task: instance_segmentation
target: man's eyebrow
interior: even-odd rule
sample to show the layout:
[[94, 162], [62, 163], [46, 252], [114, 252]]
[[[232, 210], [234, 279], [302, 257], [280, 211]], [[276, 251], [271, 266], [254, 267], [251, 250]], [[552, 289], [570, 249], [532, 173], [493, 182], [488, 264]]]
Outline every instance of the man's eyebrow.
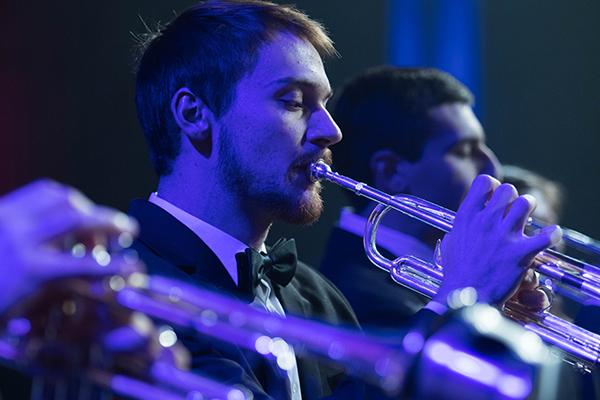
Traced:
[[[322, 87], [313, 81], [311, 80], [299, 78], [289, 77], [278, 79], [273, 81], [268, 84], [270, 86], [282, 86], [286, 87], [291, 86], [297, 86], [303, 88], [308, 88], [315, 91], [320, 92], [322, 89]], [[330, 99], [333, 95], [332, 89], [328, 87], [325, 93], [324, 100], [326, 101]]]

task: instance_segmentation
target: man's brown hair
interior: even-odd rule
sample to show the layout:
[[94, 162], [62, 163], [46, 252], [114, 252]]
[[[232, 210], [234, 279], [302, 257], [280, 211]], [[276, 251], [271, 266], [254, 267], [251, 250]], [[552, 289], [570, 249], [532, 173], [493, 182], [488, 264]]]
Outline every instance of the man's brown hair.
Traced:
[[179, 153], [181, 140], [170, 111], [170, 101], [175, 92], [182, 87], [188, 87], [203, 100], [217, 117], [223, 115], [230, 105], [239, 80], [254, 69], [260, 47], [272, 40], [281, 32], [290, 33], [310, 42], [323, 58], [337, 54], [333, 44], [322, 25], [291, 6], [256, 0], [209, 0], [190, 7], [158, 31], [142, 35], [136, 83], [136, 103], [139, 120], [150, 149], [150, 153], [154, 168], [160, 177], [172, 173], [172, 162]]

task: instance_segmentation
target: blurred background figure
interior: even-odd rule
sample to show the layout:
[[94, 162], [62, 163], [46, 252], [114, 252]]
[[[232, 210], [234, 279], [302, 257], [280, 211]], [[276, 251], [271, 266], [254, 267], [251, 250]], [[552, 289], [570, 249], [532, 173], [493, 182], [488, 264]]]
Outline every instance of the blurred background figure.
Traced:
[[[382, 66], [369, 69], [352, 80], [343, 87], [333, 109], [334, 117], [344, 134], [344, 140], [333, 149], [336, 168], [342, 173], [390, 194], [403, 193], [420, 197], [455, 211], [478, 173], [499, 176], [499, 163], [495, 155], [487, 146], [483, 128], [472, 110], [474, 97], [465, 86], [444, 71], [428, 68], [403, 68]], [[338, 285], [350, 301], [361, 323], [368, 326], [393, 327], [405, 320], [426, 303], [425, 298], [393, 282], [385, 272], [377, 270], [364, 255], [362, 240], [365, 221], [375, 205], [362, 197], [351, 195], [349, 199], [353, 207], [342, 210], [338, 224], [331, 233], [321, 265], [321, 271]], [[427, 261], [432, 261], [434, 247], [442, 235], [441, 231], [392, 211], [384, 219], [379, 229], [378, 245], [389, 256], [413, 255]]]
[[[520, 193], [533, 195], [538, 205], [531, 216], [545, 224], [559, 224], [566, 198], [563, 185], [526, 168], [514, 165], [502, 165], [503, 182], [512, 184]], [[581, 374], [571, 368], [562, 368], [560, 375], [560, 380], [566, 383], [560, 386], [559, 398], [567, 397], [574, 399], [588, 399], [595, 398], [594, 382], [596, 374]], [[552, 295], [551, 313], [569, 321], [574, 321], [580, 312], [581, 307], [579, 303], [564, 295]], [[594, 329], [577, 320], [577, 324], [593, 331]], [[557, 247], [562, 252], [567, 250], [562, 242]]]

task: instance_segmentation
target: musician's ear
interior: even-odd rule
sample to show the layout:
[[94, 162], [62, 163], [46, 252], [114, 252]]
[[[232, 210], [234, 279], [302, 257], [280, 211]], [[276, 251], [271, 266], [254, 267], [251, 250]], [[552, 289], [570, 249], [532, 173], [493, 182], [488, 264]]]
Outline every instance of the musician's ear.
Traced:
[[400, 157], [395, 151], [388, 149], [384, 149], [374, 152], [370, 159], [370, 169], [373, 185], [377, 188], [384, 191], [394, 193], [400, 193], [406, 184], [406, 173], [408, 169], [404, 167], [409, 164]]
[[187, 87], [183, 87], [178, 90], [172, 98], [170, 106], [172, 114], [176, 124], [184, 135], [196, 146], [211, 140], [211, 130], [214, 119], [214, 114], [208, 107], [203, 100]]

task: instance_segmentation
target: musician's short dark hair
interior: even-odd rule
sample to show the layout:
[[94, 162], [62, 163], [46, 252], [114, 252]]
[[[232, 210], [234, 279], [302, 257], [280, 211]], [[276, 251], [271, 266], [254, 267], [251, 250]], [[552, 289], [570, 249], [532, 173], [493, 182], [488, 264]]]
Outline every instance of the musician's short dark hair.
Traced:
[[[391, 66], [380, 66], [371, 68], [349, 81], [342, 89], [335, 102], [333, 115], [345, 138], [333, 149], [336, 169], [343, 173], [368, 183], [372, 178], [368, 161], [377, 150], [392, 149], [400, 156], [409, 161], [417, 161], [421, 157], [425, 145], [434, 133], [427, 112], [432, 108], [443, 104], [452, 103], [473, 104], [474, 98], [471, 92], [461, 83], [449, 74], [433, 68], [403, 68]], [[352, 201], [356, 207], [363, 207], [366, 201], [358, 196], [351, 196]]]
[[179, 155], [181, 139], [170, 110], [170, 101], [175, 92], [182, 87], [188, 87], [203, 100], [217, 117], [223, 115], [231, 104], [236, 86], [240, 79], [254, 69], [261, 46], [273, 40], [278, 33], [283, 32], [292, 34], [311, 43], [323, 58], [337, 54], [331, 40], [322, 25], [295, 8], [257, 0], [208, 0], [192, 6], [155, 32], [140, 35], [140, 56], [138, 60], [136, 87], [136, 103], [139, 120], [150, 149], [150, 153], [154, 168], [160, 177], [172, 173], [172, 161]]

